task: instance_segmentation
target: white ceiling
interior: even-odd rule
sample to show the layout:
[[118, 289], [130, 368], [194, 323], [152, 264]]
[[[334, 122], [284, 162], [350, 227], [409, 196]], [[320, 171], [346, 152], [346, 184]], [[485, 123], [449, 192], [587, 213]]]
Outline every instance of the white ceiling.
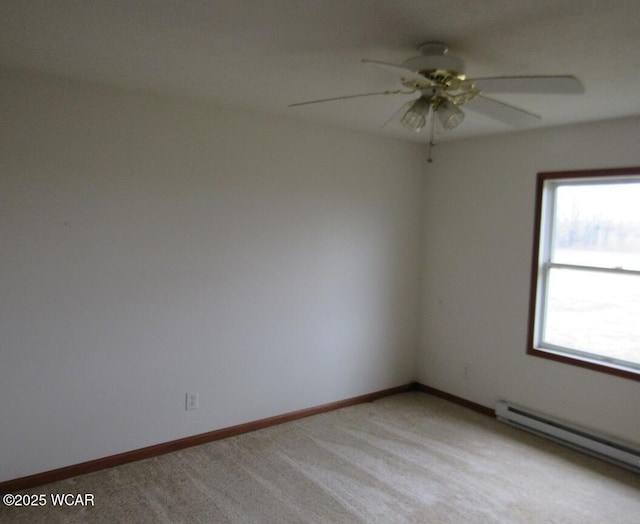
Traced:
[[[408, 139], [427, 140], [424, 134], [416, 135], [393, 122], [381, 130], [380, 126], [407, 100], [400, 95], [362, 98], [294, 108], [286, 106], [295, 102], [402, 87], [394, 76], [361, 63], [362, 58], [395, 63], [418, 54], [416, 46], [427, 41], [443, 41], [449, 45], [451, 54], [466, 60], [467, 77], [571, 74], [583, 81], [586, 95], [496, 95], [492, 97], [542, 115], [541, 127], [640, 114], [640, 0], [153, 0], [110, 0], [96, 1], [58, 0], [0, 0], [0, 64], [13, 68], [43, 71], [108, 84], [182, 96], [312, 120]], [[468, 111], [464, 123], [447, 135], [451, 139], [510, 130], [505, 125]]]

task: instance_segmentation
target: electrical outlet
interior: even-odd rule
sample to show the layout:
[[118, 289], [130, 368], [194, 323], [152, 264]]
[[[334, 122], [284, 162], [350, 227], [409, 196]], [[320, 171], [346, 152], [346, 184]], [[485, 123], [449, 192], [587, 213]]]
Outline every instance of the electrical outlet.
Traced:
[[185, 409], [188, 410], [194, 410], [198, 409], [198, 393], [196, 392], [187, 392], [186, 395], [186, 404]]

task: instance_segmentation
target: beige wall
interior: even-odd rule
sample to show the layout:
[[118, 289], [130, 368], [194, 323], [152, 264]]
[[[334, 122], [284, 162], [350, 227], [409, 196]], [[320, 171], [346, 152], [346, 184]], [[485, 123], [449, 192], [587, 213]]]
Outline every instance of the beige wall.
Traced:
[[[414, 378], [419, 322], [419, 263], [423, 208], [424, 160], [421, 146], [263, 115], [246, 113], [40, 76], [2, 71], [0, 106], [0, 247], [0, 481], [27, 475], [220, 428], [404, 384]], [[200, 409], [185, 412], [185, 392], [199, 392]]]
[[640, 445], [640, 383], [526, 355], [528, 306], [536, 172], [547, 171], [640, 166], [640, 119], [636, 118], [455, 142], [439, 146], [426, 178], [425, 205], [425, 239], [422, 338], [418, 377], [421, 382], [492, 408], [498, 399], [505, 399]]

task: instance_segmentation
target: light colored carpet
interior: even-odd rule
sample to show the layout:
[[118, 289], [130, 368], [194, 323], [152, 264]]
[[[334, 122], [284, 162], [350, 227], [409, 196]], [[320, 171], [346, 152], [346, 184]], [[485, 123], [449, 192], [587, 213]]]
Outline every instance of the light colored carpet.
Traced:
[[31, 489], [28, 493], [93, 493], [95, 507], [8, 508], [0, 505], [0, 522], [90, 522], [317, 523], [580, 523], [615, 524], [640, 522], [640, 475], [614, 466], [513, 428], [459, 406], [424, 393], [410, 392], [347, 408], [118, 467]]

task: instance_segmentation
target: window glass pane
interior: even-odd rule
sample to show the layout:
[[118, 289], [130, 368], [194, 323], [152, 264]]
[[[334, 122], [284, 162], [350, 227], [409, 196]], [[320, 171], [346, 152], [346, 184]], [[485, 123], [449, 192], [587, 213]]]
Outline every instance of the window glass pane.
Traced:
[[632, 274], [606, 273], [594, 271], [552, 268], [549, 273], [546, 317], [543, 340], [546, 343], [626, 361], [640, 365], [640, 276]]
[[619, 267], [626, 269], [640, 270], [640, 180], [627, 183], [604, 184], [562, 185], [557, 188], [556, 195], [554, 229], [552, 237], [552, 261], [558, 263], [614, 268]]

